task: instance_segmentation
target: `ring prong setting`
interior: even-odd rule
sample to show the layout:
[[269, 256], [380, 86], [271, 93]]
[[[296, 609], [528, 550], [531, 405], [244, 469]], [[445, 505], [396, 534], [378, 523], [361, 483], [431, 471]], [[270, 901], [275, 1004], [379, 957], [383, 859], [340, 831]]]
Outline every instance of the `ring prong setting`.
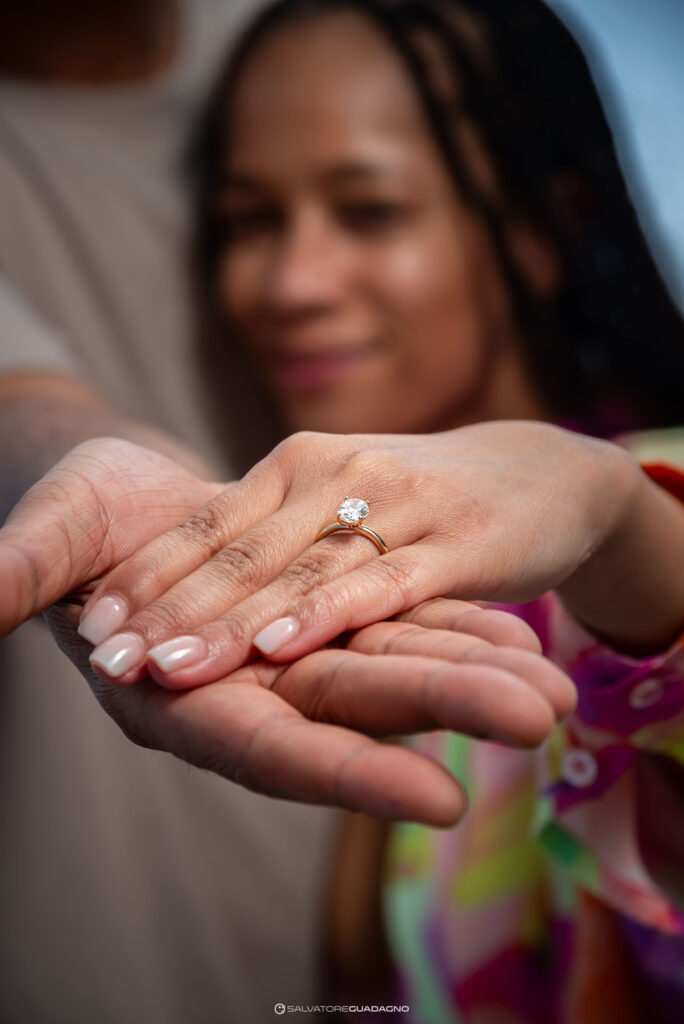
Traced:
[[345, 497], [337, 511], [337, 520], [341, 525], [351, 527], [358, 526], [368, 515], [370, 510], [368, 502], [363, 499]]

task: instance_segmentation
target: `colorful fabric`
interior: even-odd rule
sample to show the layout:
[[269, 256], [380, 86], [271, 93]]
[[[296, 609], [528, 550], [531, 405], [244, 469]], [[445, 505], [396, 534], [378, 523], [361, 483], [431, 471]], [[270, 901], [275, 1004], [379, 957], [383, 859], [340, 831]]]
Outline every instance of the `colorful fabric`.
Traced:
[[[462, 824], [445, 831], [404, 823], [393, 828], [386, 857], [384, 897], [388, 933], [398, 967], [397, 999], [411, 1007], [409, 1019], [416, 1024], [628, 1024], [646, 1021], [668, 1024], [684, 1020], [684, 637], [661, 655], [637, 660], [605, 648], [570, 617], [554, 594], [511, 608], [535, 629], [546, 654], [572, 677], [580, 695], [576, 712], [559, 725], [543, 748], [532, 753], [443, 732], [419, 736], [411, 745], [445, 764], [465, 786], [471, 802]], [[676, 470], [651, 474], [675, 493], [684, 478]]]

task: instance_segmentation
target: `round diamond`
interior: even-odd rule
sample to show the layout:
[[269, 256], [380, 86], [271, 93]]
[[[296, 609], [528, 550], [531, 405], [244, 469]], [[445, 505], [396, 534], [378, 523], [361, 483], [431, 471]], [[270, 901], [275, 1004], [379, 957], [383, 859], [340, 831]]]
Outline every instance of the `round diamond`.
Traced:
[[369, 505], [365, 500], [356, 498], [345, 498], [338, 508], [337, 517], [339, 522], [349, 525], [356, 525], [369, 514]]

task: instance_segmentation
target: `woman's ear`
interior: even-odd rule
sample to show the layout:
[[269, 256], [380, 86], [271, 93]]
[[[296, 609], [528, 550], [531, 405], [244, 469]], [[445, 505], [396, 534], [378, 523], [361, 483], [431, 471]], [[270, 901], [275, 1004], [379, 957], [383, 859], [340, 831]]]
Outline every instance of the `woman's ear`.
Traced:
[[560, 257], [556, 247], [548, 235], [542, 230], [531, 224], [528, 220], [515, 218], [510, 221], [508, 231], [510, 251], [523, 278], [533, 293], [541, 299], [553, 299], [561, 288], [563, 274]]

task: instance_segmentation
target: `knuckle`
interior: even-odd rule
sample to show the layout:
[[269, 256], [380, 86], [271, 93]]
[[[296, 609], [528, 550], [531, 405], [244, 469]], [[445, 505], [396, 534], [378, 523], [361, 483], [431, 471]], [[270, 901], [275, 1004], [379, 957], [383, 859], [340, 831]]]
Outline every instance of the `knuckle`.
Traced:
[[263, 761], [270, 750], [272, 735], [280, 726], [283, 719], [277, 715], [267, 720], [259, 722], [250, 732], [241, 748], [233, 752], [228, 764], [224, 755], [222, 759], [223, 765], [219, 762], [220, 773], [240, 785], [254, 792], [269, 793], [277, 792], [272, 779], [263, 777]]
[[357, 801], [356, 795], [359, 775], [363, 773], [363, 762], [369, 748], [366, 744], [360, 744], [345, 756], [336, 769], [333, 782], [333, 790], [330, 803], [334, 806], [351, 809], [356, 809]]
[[189, 542], [211, 552], [218, 550], [225, 539], [226, 529], [225, 517], [221, 513], [219, 500], [206, 505], [199, 509], [171, 531], [174, 541]]
[[462, 652], [461, 660], [478, 664], [491, 662], [493, 657], [492, 652], [492, 644], [484, 639], [479, 640], [475, 639], [472, 645]]
[[312, 431], [298, 431], [288, 436], [279, 443], [272, 453], [275, 459], [288, 464], [293, 463], [298, 464], [302, 458], [306, 458], [321, 447], [321, 439], [325, 436]]
[[429, 709], [433, 708], [439, 705], [440, 699], [444, 691], [452, 686], [453, 682], [452, 666], [443, 663], [439, 663], [428, 669], [423, 676], [420, 691], [421, 698], [425, 701]]
[[327, 476], [337, 474], [346, 461], [351, 442], [345, 436], [308, 431], [300, 431], [284, 439], [273, 451], [271, 457], [281, 467], [289, 488], [292, 483], [303, 476], [308, 479], [313, 474]]
[[241, 537], [215, 553], [213, 559], [213, 568], [223, 575], [229, 573], [236, 577], [247, 586], [251, 586], [261, 581], [265, 571], [266, 556], [264, 547], [248, 537]]
[[[216, 655], [226, 651], [241, 651], [246, 654], [252, 647], [253, 638], [260, 627], [254, 616], [249, 614], [245, 606], [245, 611], [241, 612], [233, 607], [228, 614], [224, 614], [199, 628], [211, 654]], [[235, 680], [231, 670], [231, 680]]]
[[415, 572], [405, 566], [396, 563], [389, 558], [377, 558], [367, 567], [374, 576], [375, 580], [387, 597], [389, 603], [394, 604], [399, 602], [404, 608], [415, 603], [414, 595], [416, 591], [416, 585]]
[[24, 582], [21, 588], [22, 594], [26, 599], [26, 607], [33, 615], [38, 609], [38, 597], [45, 567], [40, 554], [38, 550], [19, 544], [13, 544], [12, 548], [22, 568], [22, 575]]
[[306, 594], [328, 581], [332, 570], [331, 559], [323, 555], [315, 554], [305, 554], [286, 568], [280, 575], [280, 583], [289, 589], [293, 587], [300, 593]]
[[207, 746], [201, 751], [194, 751], [185, 757], [190, 763], [214, 774], [227, 779], [246, 788], [250, 788], [248, 775], [243, 769], [239, 760], [231, 758], [226, 751], [218, 744]]
[[315, 721], [349, 726], [353, 726], [353, 718], [342, 693], [342, 699], [337, 691], [340, 686], [344, 684], [344, 663], [341, 658], [326, 667], [322, 684], [309, 688], [306, 711], [307, 717]]
[[[307, 626], [314, 626], [318, 629], [325, 631], [327, 627], [336, 622], [347, 601], [344, 595], [338, 595], [325, 588], [320, 588], [311, 595], [303, 599], [303, 603], [295, 606], [292, 613], [298, 620]], [[345, 628], [341, 624], [340, 628]]]
[[139, 633], [148, 644], [164, 637], [182, 634], [188, 632], [188, 623], [192, 621], [193, 610], [186, 601], [176, 600], [172, 601], [168, 600], [159, 600], [138, 616], [136, 616], [126, 628], [131, 629]]
[[387, 641], [387, 623], [381, 622], [372, 624], [361, 628], [350, 635], [346, 646], [347, 650], [356, 651], [363, 653], [381, 654], [386, 653]]
[[412, 650], [415, 641], [420, 639], [424, 634], [422, 630], [418, 625], [406, 624], [404, 629], [393, 631], [385, 640], [384, 649], [385, 653], [399, 653], [406, 652], [407, 647]]
[[440, 626], [444, 628], [443, 624], [446, 613], [452, 609], [458, 602], [436, 597], [421, 602], [396, 616], [397, 620], [424, 626]]
[[252, 647], [252, 640], [256, 632], [253, 621], [247, 617], [233, 612], [230, 617], [222, 619], [220, 623], [220, 634], [217, 640], [217, 644], [222, 647], [231, 648], [247, 651]]
[[344, 724], [340, 718], [335, 717], [334, 707], [335, 701], [335, 687], [338, 685], [342, 668], [341, 659], [330, 660], [324, 652], [318, 651], [308, 656], [306, 668], [294, 666], [282, 673], [272, 687], [283, 699], [296, 706], [298, 712], [310, 721], [326, 722], [335, 720], [338, 724]]
[[172, 549], [166, 550], [168, 545], [161, 543], [148, 551], [144, 550], [133, 554], [120, 569], [114, 569], [108, 577], [106, 589], [108, 594], [117, 594], [123, 596], [132, 610], [138, 607], [159, 592], [160, 560], [163, 565], [166, 554], [172, 557]]

